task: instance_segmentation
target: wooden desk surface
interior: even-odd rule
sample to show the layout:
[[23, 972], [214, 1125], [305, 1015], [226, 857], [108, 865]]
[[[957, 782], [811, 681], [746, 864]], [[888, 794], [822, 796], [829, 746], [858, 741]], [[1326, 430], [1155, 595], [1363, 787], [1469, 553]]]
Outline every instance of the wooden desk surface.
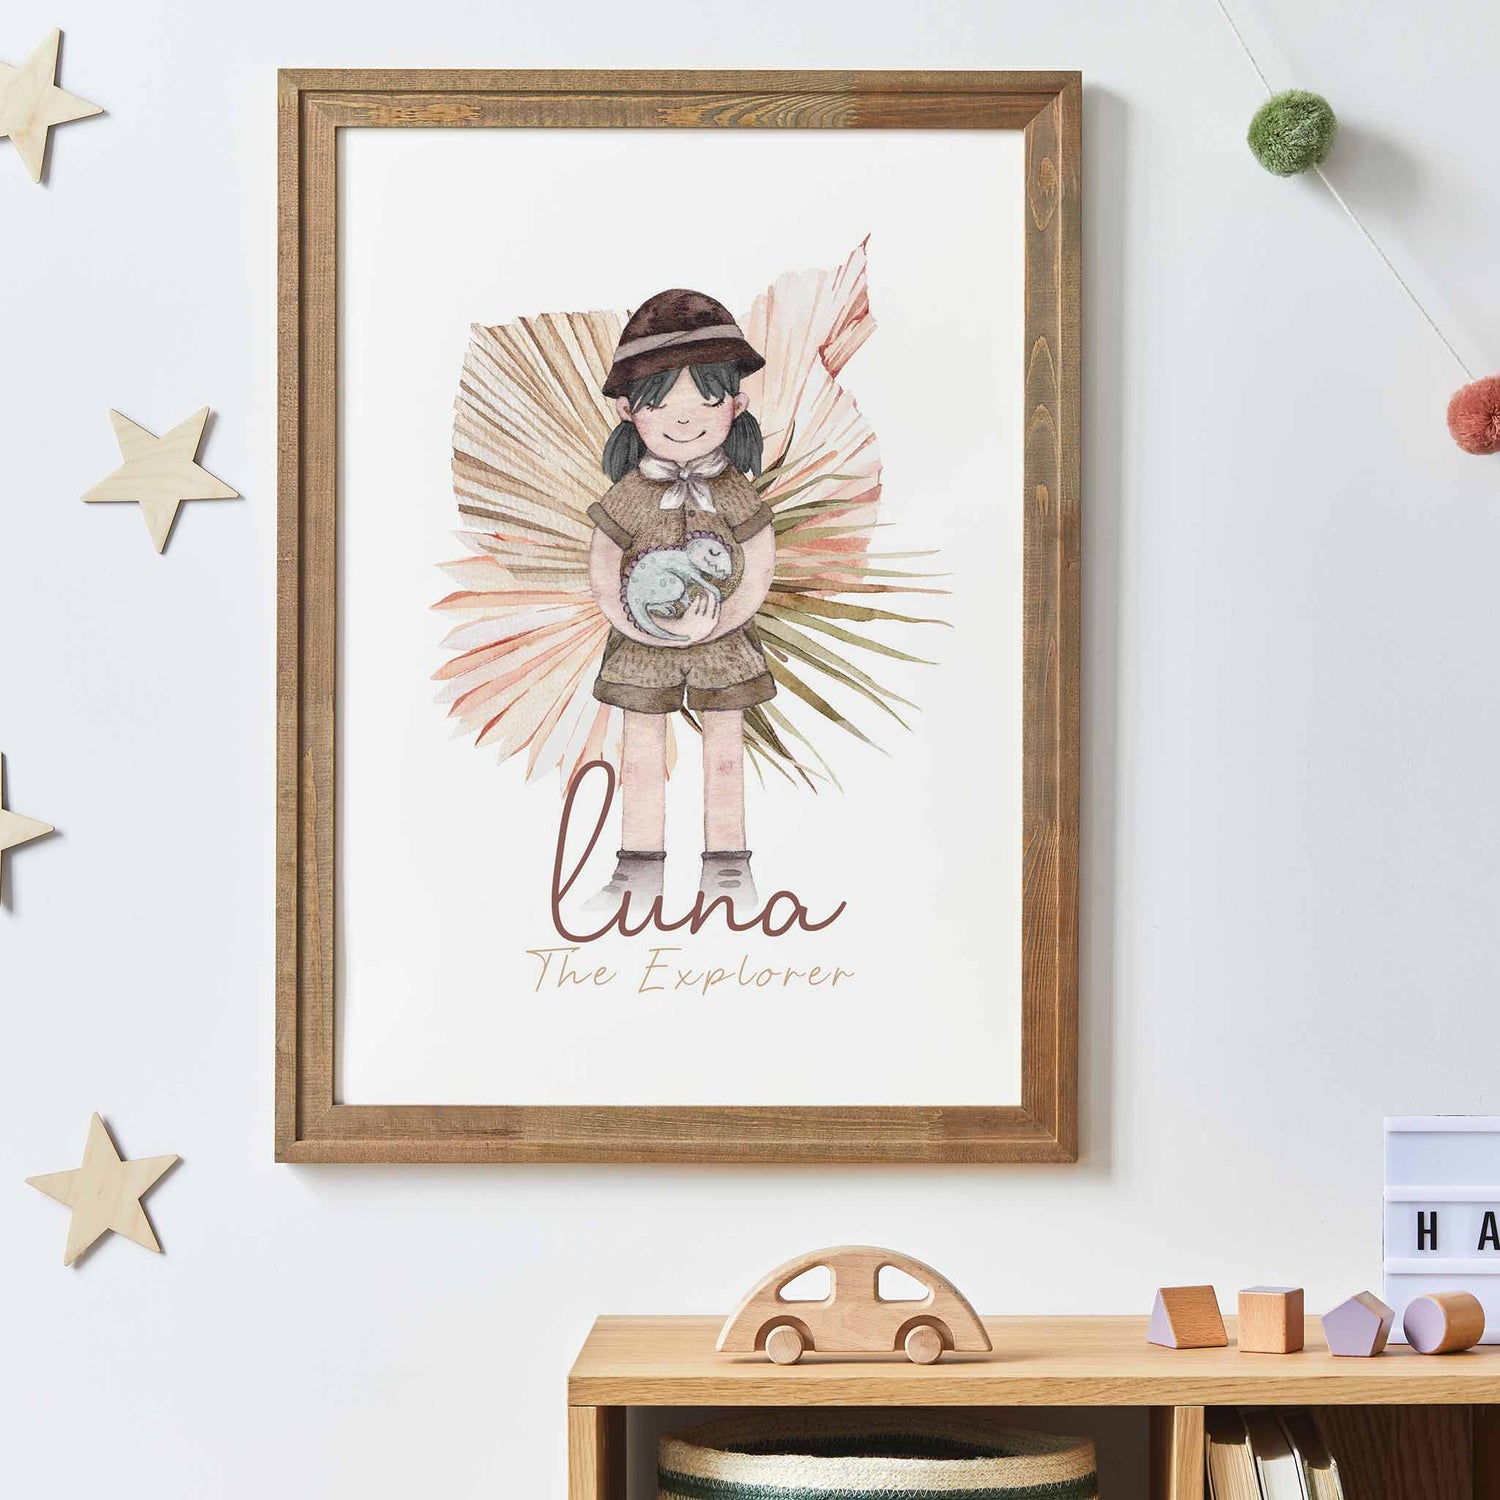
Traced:
[[718, 1355], [713, 1350], [721, 1319], [688, 1317], [602, 1317], [596, 1322], [569, 1375], [569, 1403], [578, 1406], [975, 1406], [1500, 1403], [1500, 1345], [1453, 1355], [1425, 1357], [1395, 1344], [1375, 1359], [1331, 1357], [1316, 1318], [1307, 1319], [1306, 1350], [1294, 1355], [1241, 1354], [1234, 1345], [1235, 1319], [1226, 1318], [1231, 1344], [1226, 1348], [1177, 1352], [1147, 1344], [1145, 1317], [986, 1318], [994, 1352], [988, 1355], [946, 1355], [934, 1366], [914, 1366], [898, 1356], [837, 1359], [808, 1355], [798, 1366], [776, 1367], [763, 1357]]

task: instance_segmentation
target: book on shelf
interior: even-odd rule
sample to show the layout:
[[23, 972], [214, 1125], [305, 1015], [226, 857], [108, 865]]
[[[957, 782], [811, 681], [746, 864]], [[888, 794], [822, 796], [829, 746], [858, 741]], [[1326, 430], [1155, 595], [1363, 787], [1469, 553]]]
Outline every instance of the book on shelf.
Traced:
[[1343, 1490], [1337, 1465], [1312, 1412], [1303, 1408], [1286, 1411], [1283, 1420], [1288, 1436], [1300, 1460], [1305, 1491], [1309, 1500], [1343, 1500]]
[[1337, 1465], [1320, 1431], [1315, 1417], [1309, 1409], [1235, 1408], [1211, 1408], [1205, 1413], [1208, 1492], [1212, 1500], [1344, 1500]]
[[1244, 1420], [1236, 1408], [1210, 1408], [1205, 1412], [1206, 1440], [1205, 1448], [1209, 1496], [1213, 1500], [1263, 1500]]

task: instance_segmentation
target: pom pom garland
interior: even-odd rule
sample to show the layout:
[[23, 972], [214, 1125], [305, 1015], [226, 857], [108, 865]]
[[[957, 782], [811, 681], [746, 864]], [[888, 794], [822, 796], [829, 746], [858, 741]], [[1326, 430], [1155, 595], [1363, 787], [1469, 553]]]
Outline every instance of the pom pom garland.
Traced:
[[1293, 89], [1273, 95], [1254, 115], [1247, 134], [1248, 143], [1259, 164], [1274, 175], [1285, 177], [1300, 173], [1320, 164], [1332, 148], [1337, 128], [1337, 119], [1327, 100], [1315, 93]]
[[[1261, 167], [1275, 175], [1287, 177], [1318, 167], [1331, 151], [1337, 131], [1337, 117], [1325, 98], [1305, 90], [1275, 91], [1223, 0], [1215, 1], [1241, 50], [1271, 97], [1253, 116], [1246, 140]], [[1471, 382], [1453, 394], [1447, 409], [1448, 428], [1455, 442], [1465, 452], [1478, 455], [1500, 454], [1500, 375], [1474, 380], [1468, 365], [1352, 207], [1325, 174], [1318, 173], [1339, 207], [1357, 228]]]
[[1477, 380], [1463, 387], [1452, 397], [1447, 410], [1448, 428], [1455, 442], [1467, 453], [1478, 455], [1500, 454], [1500, 374]]

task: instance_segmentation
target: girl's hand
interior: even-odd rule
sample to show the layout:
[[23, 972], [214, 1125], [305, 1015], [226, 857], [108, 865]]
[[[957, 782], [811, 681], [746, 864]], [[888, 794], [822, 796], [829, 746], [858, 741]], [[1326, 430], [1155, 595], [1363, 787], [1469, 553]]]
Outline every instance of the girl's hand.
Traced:
[[718, 625], [720, 616], [720, 602], [699, 589], [681, 617], [666, 626], [683, 639], [673, 645], [683, 646], [701, 642], [713, 634]]

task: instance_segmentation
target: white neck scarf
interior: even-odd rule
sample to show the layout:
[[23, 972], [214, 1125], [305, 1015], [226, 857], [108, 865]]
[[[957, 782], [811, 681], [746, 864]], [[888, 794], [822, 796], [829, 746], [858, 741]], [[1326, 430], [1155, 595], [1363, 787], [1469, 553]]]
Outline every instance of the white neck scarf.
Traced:
[[715, 513], [709, 480], [723, 473], [728, 466], [728, 460], [722, 449], [716, 449], [707, 455], [682, 463], [648, 454], [639, 463], [640, 472], [648, 479], [668, 485], [659, 502], [661, 510], [679, 510], [689, 499], [695, 508], [706, 513]]

